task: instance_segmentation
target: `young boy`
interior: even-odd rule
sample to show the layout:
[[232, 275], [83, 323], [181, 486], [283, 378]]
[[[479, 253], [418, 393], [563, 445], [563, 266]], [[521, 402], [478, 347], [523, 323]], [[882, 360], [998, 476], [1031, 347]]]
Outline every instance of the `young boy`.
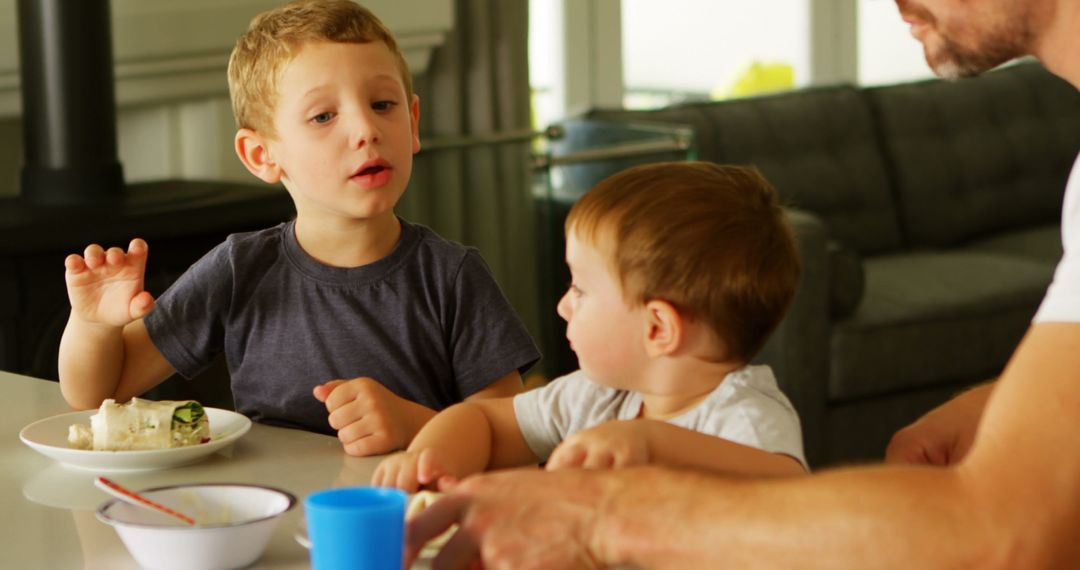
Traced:
[[410, 178], [413, 154], [419, 151], [419, 106], [403, 56], [389, 31], [371, 12], [348, 0], [293, 2], [256, 17], [234, 48], [229, 65], [229, 83], [237, 124], [235, 150], [248, 170], [266, 183], [282, 183], [296, 204], [296, 220], [262, 231], [233, 235], [190, 268], [157, 302], [142, 287], [148, 247], [140, 238], [132, 241], [127, 252], [93, 245], [65, 260], [71, 315], [60, 344], [59, 373], [63, 395], [75, 408], [93, 408], [109, 397], [122, 401], [146, 391], [176, 371], [190, 379], [222, 352], [226, 355], [237, 410], [258, 421], [336, 434], [349, 454], [368, 455], [403, 448], [435, 411], [460, 401], [520, 393], [520, 374], [539, 359], [537, 349], [476, 250], [443, 240], [427, 228], [400, 220], [393, 211]]
[[786, 397], [780, 392], [768, 366], [747, 366], [784, 314], [797, 283], [799, 264], [791, 231], [786, 224], [775, 192], [756, 171], [739, 167], [687, 162], [654, 164], [629, 169], [604, 180], [575, 203], [566, 220], [566, 258], [573, 279], [557, 310], [567, 322], [567, 336], [582, 368], [541, 388], [512, 397], [462, 403], [440, 413], [422, 429], [405, 452], [386, 458], [376, 470], [373, 483], [411, 490], [436, 486], [443, 475], [458, 478], [478, 471], [546, 462], [547, 469], [573, 467], [602, 468], [651, 463], [712, 469], [734, 474], [777, 475], [805, 473], [798, 417]]

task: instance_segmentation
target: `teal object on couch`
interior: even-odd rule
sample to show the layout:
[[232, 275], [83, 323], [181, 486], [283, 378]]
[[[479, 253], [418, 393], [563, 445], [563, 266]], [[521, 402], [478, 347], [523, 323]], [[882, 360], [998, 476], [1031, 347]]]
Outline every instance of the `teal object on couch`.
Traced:
[[757, 360], [769, 363], [802, 417], [807, 453], [813, 467], [882, 458], [891, 434], [964, 388], [998, 375], [1029, 325], [1061, 254], [1059, 231], [1061, 200], [1069, 171], [1080, 147], [1080, 93], [1035, 63], [1022, 63], [959, 82], [931, 81], [869, 88], [830, 86], [750, 99], [685, 104], [655, 111], [593, 110], [587, 118], [607, 122], [685, 125], [693, 130], [700, 160], [756, 165], [778, 190], [790, 210], [804, 265], [803, 277], [791, 310]]

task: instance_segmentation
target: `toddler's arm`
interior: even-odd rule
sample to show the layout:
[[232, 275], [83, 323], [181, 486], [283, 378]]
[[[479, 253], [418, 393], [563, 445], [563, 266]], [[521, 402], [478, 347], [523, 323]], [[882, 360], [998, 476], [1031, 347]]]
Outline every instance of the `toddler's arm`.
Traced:
[[68, 403], [75, 408], [95, 408], [107, 397], [123, 401], [143, 392], [168, 377], [174, 371], [150, 340], [141, 319], [153, 309], [154, 299], [143, 287], [148, 248], [142, 239], [133, 239], [127, 252], [115, 247], [105, 251], [96, 244], [86, 248], [83, 255], [71, 254], [65, 261], [67, 290], [72, 309], [60, 343], [58, 368], [61, 391]]
[[595, 468], [613, 468], [644, 464], [655, 464], [711, 470], [733, 475], [766, 476], [798, 475], [806, 473], [800, 462], [793, 457], [766, 451], [660, 421], [645, 419], [609, 421], [577, 433], [568, 438], [556, 448], [546, 466], [548, 470], [576, 467]]
[[385, 459], [376, 470], [373, 480], [374, 485], [397, 486], [409, 491], [415, 491], [418, 486], [434, 486], [442, 476], [449, 476], [460, 479], [468, 475], [486, 470], [535, 464], [539, 460], [528, 446], [517, 424], [512, 398], [497, 398], [465, 402], [448, 408], [435, 416], [421, 429], [406, 451]]

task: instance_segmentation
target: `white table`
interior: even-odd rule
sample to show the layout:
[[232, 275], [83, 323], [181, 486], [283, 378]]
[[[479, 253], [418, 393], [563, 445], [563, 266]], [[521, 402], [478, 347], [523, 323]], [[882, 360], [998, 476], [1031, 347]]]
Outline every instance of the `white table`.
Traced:
[[[32, 450], [18, 439], [18, 432], [32, 421], [72, 411], [63, 400], [57, 383], [0, 371], [0, 498], [0, 568], [51, 569], [80, 568], [118, 570], [137, 567], [112, 528], [96, 519], [93, 511], [108, 498], [93, 485], [94, 472], [68, 468]], [[309, 492], [328, 487], [368, 484], [379, 458], [356, 458], [345, 455], [337, 439], [313, 433], [254, 424], [250, 432], [229, 448], [195, 464], [158, 471], [108, 474], [120, 484], [136, 489], [183, 483], [208, 482], [248, 482], [279, 487], [296, 495], [299, 503], [282, 518], [266, 552], [252, 568], [279, 569], [309, 568], [308, 552], [292, 538], [303, 518], [301, 502]]]

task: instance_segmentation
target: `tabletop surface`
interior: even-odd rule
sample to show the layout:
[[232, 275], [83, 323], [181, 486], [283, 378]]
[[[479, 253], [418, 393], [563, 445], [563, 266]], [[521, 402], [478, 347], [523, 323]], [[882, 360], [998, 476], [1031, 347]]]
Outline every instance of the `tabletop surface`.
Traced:
[[[18, 437], [20, 429], [37, 420], [72, 411], [62, 398], [58, 383], [0, 371], [0, 464], [0, 507], [3, 548], [0, 552], [0, 568], [78, 568], [120, 570], [137, 567], [113, 529], [95, 518], [95, 510], [109, 498], [92, 484], [96, 475], [104, 475], [134, 490], [181, 483], [229, 482], [255, 483], [277, 487], [292, 492], [300, 501], [315, 490], [331, 487], [368, 484], [379, 459], [346, 456], [336, 438], [313, 433], [257, 424], [232, 446], [197, 463], [158, 471], [100, 473], [66, 467], [26, 446]], [[292, 538], [304, 518], [301, 504], [283, 516], [265, 553], [251, 569], [309, 569], [308, 552]]]

